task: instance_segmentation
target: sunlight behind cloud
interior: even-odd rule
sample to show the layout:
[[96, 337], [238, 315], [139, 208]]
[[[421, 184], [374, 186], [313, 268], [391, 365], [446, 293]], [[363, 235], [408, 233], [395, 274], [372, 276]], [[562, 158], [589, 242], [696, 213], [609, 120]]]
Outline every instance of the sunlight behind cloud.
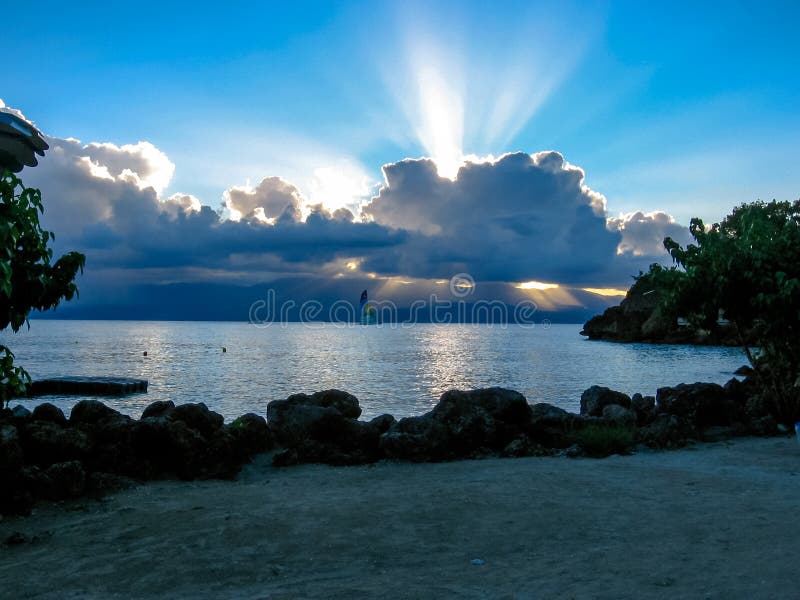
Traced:
[[523, 282], [514, 287], [518, 289], [529, 290], [542, 290], [555, 289], [560, 287], [558, 284], [541, 282], [539, 281], [526, 281], [528, 282]]
[[582, 290], [590, 293], [606, 297], [625, 296], [628, 292], [625, 290], [613, 288], [582, 288]]
[[418, 87], [421, 123], [416, 129], [418, 137], [436, 164], [439, 174], [450, 179], [454, 179], [463, 161], [463, 138], [464, 116], [463, 104], [460, 96], [448, 83], [437, 69], [425, 66], [418, 74]]
[[309, 183], [309, 198], [308, 205], [322, 204], [323, 207], [332, 212], [341, 208], [345, 208], [351, 211], [355, 216], [359, 216], [363, 204], [367, 202], [372, 191], [373, 185], [369, 177], [357, 166], [345, 161], [340, 161], [335, 165], [315, 168]]
[[[466, 155], [501, 154], [511, 149], [516, 137], [531, 121], [578, 64], [599, 28], [594, 15], [560, 6], [551, 10], [531, 9], [520, 13], [513, 28], [504, 30], [502, 38], [487, 32], [492, 30], [483, 23], [461, 23], [433, 7], [419, 5], [414, 8], [413, 22], [405, 14], [398, 17], [398, 31], [405, 53], [401, 57], [387, 56], [381, 66], [384, 82], [404, 114], [421, 147], [434, 161], [441, 176], [454, 179]], [[502, 58], [485, 50], [491, 47], [502, 47]]]

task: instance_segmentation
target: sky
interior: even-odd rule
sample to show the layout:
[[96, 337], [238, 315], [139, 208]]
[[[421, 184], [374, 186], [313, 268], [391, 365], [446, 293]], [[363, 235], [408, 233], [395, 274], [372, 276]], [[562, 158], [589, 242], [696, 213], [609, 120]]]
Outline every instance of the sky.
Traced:
[[797, 2], [725, 3], [557, 2], [461, 3], [193, 3], [190, 10], [179, 3], [27, 3], [12, 7], [15, 26], [4, 30], [0, 51], [13, 65], [0, 88], [1, 106], [21, 112], [47, 136], [52, 148], [37, 168], [22, 171], [24, 182], [42, 188], [46, 209], [43, 222], [57, 232], [57, 250], [77, 249], [87, 253], [87, 270], [81, 281], [83, 316], [124, 307], [124, 315], [151, 314], [145, 306], [168, 303], [174, 286], [238, 290], [274, 285], [287, 297], [311, 297], [325, 288], [328, 299], [359, 294], [361, 284], [400, 301], [435, 290], [456, 273], [468, 273], [486, 293], [510, 301], [523, 293], [551, 311], [594, 310], [652, 262], [666, 262], [660, 242], [666, 234], [685, 242], [690, 217], [716, 222], [742, 201], [797, 198], [800, 81], [795, 30], [800, 14]]

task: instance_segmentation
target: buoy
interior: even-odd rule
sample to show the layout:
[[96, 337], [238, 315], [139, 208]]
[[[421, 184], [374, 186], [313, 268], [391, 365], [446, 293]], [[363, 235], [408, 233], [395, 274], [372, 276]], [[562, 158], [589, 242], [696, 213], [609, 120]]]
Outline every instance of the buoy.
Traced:
[[222, 347], [222, 352], [225, 353], [227, 352], [227, 350], [225, 346]]
[[148, 352], [146, 351], [144, 351], [143, 353], [143, 357], [144, 355], [145, 357], [148, 356]]

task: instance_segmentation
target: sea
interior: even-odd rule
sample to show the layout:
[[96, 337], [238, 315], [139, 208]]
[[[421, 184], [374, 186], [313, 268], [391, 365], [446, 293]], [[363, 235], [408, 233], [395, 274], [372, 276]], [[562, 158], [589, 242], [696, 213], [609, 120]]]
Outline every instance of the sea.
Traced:
[[[31, 320], [29, 329], [0, 332], [0, 343], [10, 346], [20, 364], [36, 379], [58, 376], [123, 376], [149, 380], [149, 392], [101, 400], [127, 415], [138, 416], [152, 401], [202, 402], [229, 420], [248, 412], [265, 415], [268, 401], [331, 388], [343, 389], [358, 397], [366, 419], [386, 412], [401, 417], [421, 414], [431, 409], [445, 390], [499, 386], [523, 392], [530, 403], [547, 402], [577, 413], [582, 391], [595, 384], [632, 394], [655, 395], [658, 387], [698, 381], [724, 383], [747, 361], [739, 348], [674, 345], [624, 344], [587, 340], [580, 335], [581, 326], [560, 324], [528, 326], [513, 325], [419, 324], [401, 326], [316, 323], [285, 323], [266, 326], [232, 322], [182, 322]], [[46, 400], [68, 412], [81, 397], [52, 396], [11, 401], [29, 407]]]

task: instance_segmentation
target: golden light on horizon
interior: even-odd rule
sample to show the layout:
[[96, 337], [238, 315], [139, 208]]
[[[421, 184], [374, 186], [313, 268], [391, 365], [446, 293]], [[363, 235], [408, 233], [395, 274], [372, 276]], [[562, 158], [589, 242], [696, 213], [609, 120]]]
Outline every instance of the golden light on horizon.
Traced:
[[530, 290], [547, 290], [559, 288], [559, 284], [536, 281], [532, 280], [532, 281], [523, 282], [515, 286], [517, 289]]
[[627, 290], [625, 290], [614, 288], [580, 288], [584, 291], [598, 295], [603, 296], [624, 296], [627, 294]]

